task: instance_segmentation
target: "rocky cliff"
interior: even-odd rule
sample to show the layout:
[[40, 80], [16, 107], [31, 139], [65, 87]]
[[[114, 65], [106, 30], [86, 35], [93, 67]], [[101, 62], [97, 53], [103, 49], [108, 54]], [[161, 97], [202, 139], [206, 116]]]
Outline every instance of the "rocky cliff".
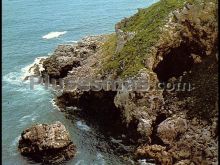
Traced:
[[[74, 45], [63, 45], [58, 47], [52, 56], [48, 57], [43, 63], [44, 71], [40, 73], [44, 77], [49, 74], [51, 81], [63, 78], [64, 82], [57, 81], [57, 84], [64, 87], [61, 95], [57, 96], [56, 101], [58, 106], [64, 111], [68, 113], [73, 113], [66, 110], [67, 106], [77, 106], [81, 108], [87, 117], [95, 118], [97, 122], [107, 126], [107, 130], [113, 134], [126, 136], [126, 143], [134, 144], [132, 150], [126, 151], [133, 153], [134, 159], [153, 158], [157, 164], [217, 164], [217, 149], [218, 137], [217, 133], [218, 101], [217, 83], [218, 77], [218, 53], [217, 46], [218, 42], [217, 19], [217, 1], [197, 0], [162, 0], [146, 9], [139, 9], [138, 13], [129, 18], [125, 18], [115, 26], [116, 32], [113, 34], [98, 36], [92, 36], [83, 39]], [[105, 88], [99, 91], [94, 90], [76, 89], [76, 85], [69, 86], [68, 82], [78, 80], [80, 78], [86, 78], [90, 80], [114, 80], [118, 79], [125, 80], [137, 80], [148, 79], [150, 90], [144, 91], [121, 90], [117, 91]], [[86, 85], [86, 81], [82, 81], [84, 88]], [[185, 83], [186, 86], [180, 86]]]

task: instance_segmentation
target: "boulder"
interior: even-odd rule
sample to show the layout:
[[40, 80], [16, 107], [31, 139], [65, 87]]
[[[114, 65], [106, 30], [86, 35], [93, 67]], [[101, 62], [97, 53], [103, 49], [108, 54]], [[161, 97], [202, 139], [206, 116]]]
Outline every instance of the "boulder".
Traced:
[[52, 124], [37, 124], [25, 130], [21, 133], [21, 137], [19, 141], [18, 149], [22, 155], [28, 157], [37, 162], [39, 162], [45, 164], [58, 164], [64, 161], [71, 160], [69, 159], [73, 158], [76, 152], [75, 146], [71, 140], [68, 132], [65, 127], [61, 122], [58, 121]]
[[183, 133], [187, 130], [187, 123], [186, 119], [177, 116], [173, 116], [173, 117], [167, 119], [161, 123], [159, 125], [157, 129], [157, 134], [160, 139], [166, 144], [171, 144], [176, 140], [177, 136]]

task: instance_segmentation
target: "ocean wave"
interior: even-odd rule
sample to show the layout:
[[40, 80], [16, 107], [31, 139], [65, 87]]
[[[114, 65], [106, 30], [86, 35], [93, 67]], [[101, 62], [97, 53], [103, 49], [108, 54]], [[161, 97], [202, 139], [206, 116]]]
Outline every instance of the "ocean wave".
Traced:
[[51, 32], [41, 37], [44, 39], [48, 39], [46, 40], [56, 38], [67, 33], [67, 31], [62, 31], [64, 32]]
[[90, 127], [86, 125], [86, 124], [81, 121], [77, 121], [76, 123], [78, 128], [82, 130], [89, 131], [90, 131]]
[[21, 78], [21, 73], [17, 72], [11, 72], [3, 76], [3, 81], [7, 82], [14, 85], [21, 85], [22, 82], [20, 76]]
[[35, 120], [39, 117], [37, 116], [33, 116], [31, 119], [32, 122], [37, 121]]
[[85, 165], [84, 160], [80, 160], [78, 161], [77, 161], [75, 165], [84, 165], [84, 163]]
[[30, 122], [32, 122], [36, 121], [36, 119], [40, 116], [35, 113], [32, 113], [32, 114], [24, 116], [21, 118], [19, 120], [20, 123], [19, 126], [23, 126]]
[[65, 108], [67, 109], [65, 110], [70, 111], [81, 111], [81, 109], [75, 106], [70, 106]]
[[32, 117], [33, 114], [24, 116], [20, 119], [18, 120], [21, 122], [22, 122], [28, 118]]
[[60, 111], [61, 111], [59, 107], [57, 105], [55, 101], [55, 99], [51, 99], [51, 101], [50, 101], [54, 108]]
[[9, 151], [9, 153], [11, 156], [15, 156], [19, 154], [17, 148], [18, 143], [21, 137], [20, 135], [18, 136], [12, 141], [10, 146], [8, 147]]
[[7, 147], [10, 156], [15, 156], [19, 154], [17, 148], [18, 143], [21, 137], [21, 135], [20, 135], [16, 137], [11, 141], [10, 146], [8, 146], [8, 149]]
[[148, 163], [146, 159], [139, 159], [138, 161], [140, 165], [156, 165], [153, 163]]
[[74, 40], [70, 41], [64, 41], [67, 43], [78, 43], [78, 41]]
[[21, 136], [20, 135], [16, 137], [12, 142], [12, 146], [16, 146], [17, 145], [19, 140]]
[[42, 72], [44, 70], [43, 65], [41, 62], [42, 59], [46, 59], [48, 57], [46, 56], [41, 56], [43, 57], [39, 57], [35, 58], [34, 62], [33, 63], [28, 65], [21, 69], [22, 75], [21, 79], [24, 80], [28, 77], [35, 74], [34, 71], [36, 68], [35, 66], [38, 66], [39, 67], [39, 71]]
[[104, 157], [101, 153], [97, 153], [97, 160], [102, 164], [100, 165], [105, 165], [105, 162]]
[[[22, 67], [20, 72], [11, 72], [3, 76], [3, 81], [7, 82], [14, 85], [23, 85], [21, 84], [26, 82], [24, 80], [29, 76], [34, 75], [35, 64], [36, 65], [38, 65], [39, 69], [39, 71], [43, 71], [44, 69], [42, 63], [40, 62], [42, 58], [43, 59], [48, 58], [45, 56], [41, 57], [37, 57], [34, 61], [33, 63], [28, 65], [23, 68]], [[26, 83], [28, 83], [27, 81]]]

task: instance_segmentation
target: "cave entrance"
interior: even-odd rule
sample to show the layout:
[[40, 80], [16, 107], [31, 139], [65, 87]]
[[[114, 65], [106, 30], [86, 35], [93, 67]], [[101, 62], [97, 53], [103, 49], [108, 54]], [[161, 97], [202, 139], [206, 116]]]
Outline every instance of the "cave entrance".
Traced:
[[87, 91], [89, 92], [84, 92], [82, 96], [79, 98], [78, 103], [78, 107], [82, 109], [83, 110], [82, 112], [84, 116], [84, 118], [88, 118], [90, 120], [94, 120], [94, 122], [98, 123], [98, 125], [102, 126], [105, 128], [109, 128], [113, 127], [117, 125], [121, 126], [121, 113], [117, 108], [114, 103], [114, 99], [116, 94], [116, 92], [112, 91]]
[[[109, 144], [116, 154], [126, 154], [134, 152], [135, 147], [138, 141], [142, 137], [137, 131], [138, 120], [133, 120], [127, 125], [123, 120], [122, 111], [115, 106], [114, 100], [117, 93], [116, 91], [106, 91], [102, 90], [100, 91], [90, 91], [84, 92], [77, 100], [71, 101], [71, 104], [76, 106], [81, 109], [78, 113], [77, 116], [85, 120], [93, 126], [93, 128], [97, 128], [98, 131], [108, 139], [110, 139]], [[112, 138], [117, 140], [112, 141]]]
[[72, 103], [81, 109], [79, 116], [97, 126], [102, 133], [107, 135], [108, 136], [119, 137], [123, 134], [124, 136], [125, 134], [127, 138], [131, 138], [134, 140], [138, 140], [139, 137], [137, 131], [137, 127], [138, 123], [135, 121], [131, 122], [128, 126], [123, 120], [122, 111], [115, 106], [114, 99], [117, 93], [116, 91], [106, 91], [103, 90], [99, 91], [88, 91], [83, 93], [77, 101], [73, 101]]
[[154, 70], [154, 71], [157, 75], [160, 82], [167, 82], [169, 78], [174, 77], [178, 77], [182, 75], [184, 71], [189, 71], [194, 63], [194, 60], [192, 56], [191, 55], [192, 51], [188, 44], [184, 44], [186, 43], [181, 43], [179, 47], [175, 48], [172, 48], [168, 54], [164, 55], [164, 59], [158, 64]]

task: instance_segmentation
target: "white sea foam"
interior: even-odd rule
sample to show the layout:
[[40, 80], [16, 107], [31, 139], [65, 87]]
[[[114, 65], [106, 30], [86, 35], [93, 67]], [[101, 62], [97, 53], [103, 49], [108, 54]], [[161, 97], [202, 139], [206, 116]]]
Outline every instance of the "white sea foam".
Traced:
[[82, 130], [89, 131], [90, 131], [90, 127], [86, 125], [86, 124], [81, 121], [77, 121], [76, 123], [78, 128]]
[[60, 111], [60, 109], [57, 105], [54, 99], [53, 99], [50, 101], [54, 108]]
[[21, 73], [15, 72], [11, 72], [3, 76], [3, 81], [7, 82], [14, 85], [21, 85], [21, 78], [20, 80]]
[[16, 146], [17, 145], [19, 140], [21, 136], [20, 135], [16, 137], [12, 142], [12, 146]]
[[46, 40], [56, 38], [63, 35], [67, 33], [67, 31], [62, 31], [64, 32], [51, 32], [41, 37], [44, 39], [48, 39]]
[[70, 111], [68, 110], [73, 111], [81, 111], [81, 109], [75, 106], [69, 106], [71, 107], [66, 107], [66, 110]]
[[73, 40], [71, 41], [64, 41], [67, 43], [78, 43], [78, 41]]
[[37, 121], [35, 120], [39, 117], [37, 116], [33, 116], [31, 119], [32, 122]]
[[153, 163], [148, 163], [146, 159], [139, 159], [138, 161], [140, 165], [156, 165]]
[[105, 162], [104, 157], [101, 153], [97, 153], [97, 157], [98, 161], [102, 164], [100, 165], [105, 165]]
[[24, 116], [20, 119], [18, 120], [21, 122], [22, 122], [27, 119], [32, 117], [33, 114]]
[[40, 72], [44, 70], [43, 65], [41, 62], [41, 59], [44, 59], [48, 57], [44, 56], [42, 57], [37, 57], [32, 64], [30, 64], [21, 69], [21, 71], [19, 72], [11, 72], [3, 76], [3, 81], [7, 82], [14, 85], [22, 85], [23, 81], [24, 80], [28, 77], [32, 75], [34, 75], [35, 64], [36, 65], [38, 65], [39, 69]]
[[11, 156], [15, 156], [19, 154], [16, 146], [17, 146], [21, 136], [20, 135], [16, 137], [11, 143], [11, 144], [8, 149], [9, 149], [9, 153]]
[[39, 68], [39, 71], [42, 72], [44, 70], [43, 65], [44, 64], [40, 61], [43, 59], [45, 59], [48, 57], [46, 56], [41, 56], [43, 57], [39, 57], [35, 58], [34, 62], [33, 63], [28, 65], [21, 69], [22, 75], [21, 79], [23, 80], [32, 75], [34, 75], [34, 71], [36, 67], [35, 68], [36, 64]]
[[84, 160], [81, 160], [77, 161], [78, 162], [74, 165], [84, 165]]
[[24, 116], [21, 118], [19, 120], [20, 124], [18, 125], [21, 126], [25, 125], [31, 121], [32, 122], [36, 121], [36, 119], [40, 116], [35, 113], [32, 113], [32, 114]]

